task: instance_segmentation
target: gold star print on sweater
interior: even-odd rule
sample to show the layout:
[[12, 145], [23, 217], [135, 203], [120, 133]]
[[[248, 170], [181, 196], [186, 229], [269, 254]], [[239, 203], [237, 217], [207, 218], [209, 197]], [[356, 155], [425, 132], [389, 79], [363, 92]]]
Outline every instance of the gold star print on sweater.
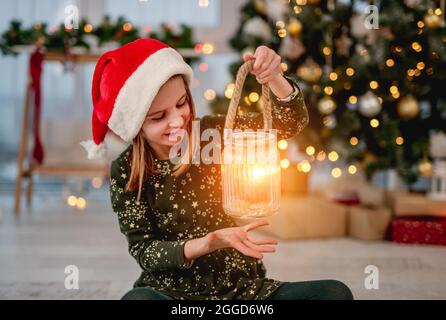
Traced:
[[[222, 206], [220, 167], [218, 164], [192, 164], [188, 170], [179, 177], [175, 177], [172, 173], [173, 164], [168, 160], [154, 160], [157, 172], [143, 183], [141, 201], [137, 203], [137, 191], [125, 192], [125, 186], [130, 175], [130, 160], [131, 145], [111, 164], [110, 181], [110, 189], [112, 208], [117, 215], [121, 232], [127, 237], [129, 253], [134, 257], [143, 271], [133, 287], [142, 287], [149, 286], [176, 299], [266, 299], [285, 282], [266, 278], [266, 270], [261, 260], [246, 256], [232, 248], [221, 249], [197, 258], [189, 266], [185, 263], [183, 254], [185, 242], [190, 239], [202, 237], [210, 232], [223, 228], [236, 226], [235, 221], [224, 213]], [[278, 139], [285, 139], [297, 134], [308, 124], [308, 115], [301, 92], [289, 102], [281, 101], [270, 92], [273, 105], [273, 128], [278, 129]], [[263, 117], [261, 113], [251, 112], [237, 117], [234, 128], [257, 130], [263, 128]], [[225, 119], [224, 115], [209, 115], [200, 119], [200, 129], [217, 128], [222, 133]], [[295, 76], [286, 76], [287, 80], [298, 88]]]

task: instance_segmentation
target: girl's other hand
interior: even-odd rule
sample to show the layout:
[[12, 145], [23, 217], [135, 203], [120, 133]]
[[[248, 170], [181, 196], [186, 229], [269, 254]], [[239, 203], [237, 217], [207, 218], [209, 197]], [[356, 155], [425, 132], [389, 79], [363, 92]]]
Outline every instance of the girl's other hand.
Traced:
[[262, 253], [275, 252], [275, 247], [267, 245], [276, 245], [277, 241], [273, 239], [266, 239], [256, 238], [248, 235], [248, 232], [259, 227], [270, 224], [266, 221], [256, 221], [241, 227], [226, 228], [214, 231], [206, 235], [206, 239], [210, 252], [224, 248], [233, 248], [239, 251], [245, 255], [253, 257], [261, 260], [263, 257]]

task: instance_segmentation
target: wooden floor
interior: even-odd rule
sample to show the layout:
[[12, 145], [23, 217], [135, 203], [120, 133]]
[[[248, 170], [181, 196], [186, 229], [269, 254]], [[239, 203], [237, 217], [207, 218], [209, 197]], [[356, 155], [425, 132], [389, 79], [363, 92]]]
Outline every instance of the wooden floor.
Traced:
[[[89, 200], [85, 212], [68, 207], [61, 196], [49, 193], [36, 195], [32, 210], [24, 210], [18, 220], [12, 215], [13, 197], [8, 194], [0, 195], [1, 220], [0, 225], [0, 299], [119, 299], [132, 285], [139, 273], [138, 266], [128, 253], [125, 238], [120, 234], [115, 216], [111, 209], [106, 191]], [[316, 279], [337, 279], [346, 283], [352, 290], [356, 299], [446, 299], [446, 248], [431, 246], [407, 246], [384, 242], [365, 242], [346, 238], [341, 239], [293, 241], [280, 241], [275, 254], [267, 255], [264, 260], [268, 270], [268, 277], [289, 281], [298, 281]], [[64, 286], [65, 268], [69, 265], [76, 265], [79, 270], [79, 290], [66, 290]], [[376, 265], [379, 269], [379, 290], [365, 289], [364, 280], [366, 276], [364, 270], [367, 265]]]

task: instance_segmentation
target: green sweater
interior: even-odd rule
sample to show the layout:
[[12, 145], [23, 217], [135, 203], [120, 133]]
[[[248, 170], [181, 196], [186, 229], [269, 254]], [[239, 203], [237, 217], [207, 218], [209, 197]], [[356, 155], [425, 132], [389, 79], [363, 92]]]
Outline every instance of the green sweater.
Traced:
[[[220, 165], [216, 164], [192, 164], [188, 170], [179, 177], [172, 176], [173, 164], [168, 160], [154, 160], [158, 172], [143, 183], [141, 201], [137, 203], [137, 189], [133, 192], [124, 192], [130, 173], [130, 159], [131, 145], [111, 164], [110, 181], [110, 190], [112, 207], [118, 218], [120, 230], [127, 238], [129, 251], [142, 269], [142, 273], [138, 280], [134, 283], [134, 287], [149, 286], [176, 299], [267, 299], [283, 282], [266, 277], [266, 270], [261, 260], [246, 256], [232, 248], [221, 249], [197, 258], [189, 265], [185, 264], [183, 252], [185, 242], [189, 239], [198, 238], [218, 229], [237, 226], [234, 220], [223, 212]], [[301, 92], [290, 102], [279, 101], [270, 91], [273, 107], [273, 127], [278, 129], [278, 139], [285, 139], [293, 136], [300, 132], [308, 123], [308, 115]], [[263, 118], [261, 113], [251, 112], [237, 117], [234, 128], [247, 129], [263, 129]], [[200, 119], [200, 131], [210, 128], [216, 128], [223, 132], [225, 115], [207, 115]], [[293, 76], [285, 77], [297, 86], [297, 79]]]

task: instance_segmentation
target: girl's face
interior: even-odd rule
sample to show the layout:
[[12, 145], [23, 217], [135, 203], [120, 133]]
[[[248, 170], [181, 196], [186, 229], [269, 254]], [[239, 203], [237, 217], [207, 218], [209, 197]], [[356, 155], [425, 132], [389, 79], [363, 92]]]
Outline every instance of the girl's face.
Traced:
[[[170, 148], [183, 139], [184, 134], [191, 117], [191, 112], [186, 89], [183, 80], [181, 76], [177, 76], [168, 80], [160, 89], [148, 111], [146, 118], [143, 124], [142, 129], [145, 138], [155, 153], [157, 159], [168, 159]], [[184, 129], [179, 132], [178, 129]]]

